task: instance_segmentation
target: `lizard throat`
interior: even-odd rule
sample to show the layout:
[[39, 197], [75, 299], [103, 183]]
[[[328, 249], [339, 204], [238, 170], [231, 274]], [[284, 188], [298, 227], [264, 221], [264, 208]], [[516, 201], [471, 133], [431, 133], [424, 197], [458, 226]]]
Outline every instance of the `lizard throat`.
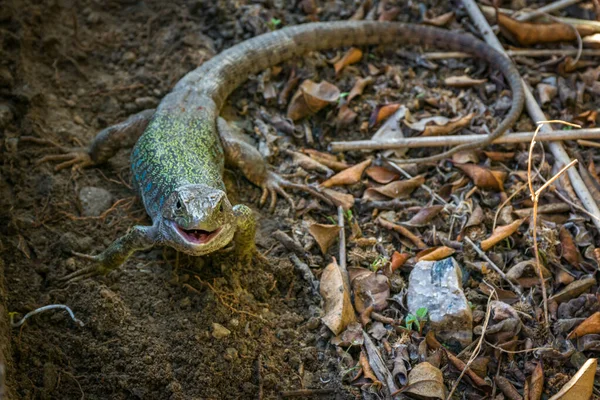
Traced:
[[197, 229], [184, 229], [175, 223], [178, 233], [188, 242], [194, 244], [201, 244], [199, 245], [207, 244], [213, 240], [217, 236], [218, 236], [222, 229], [222, 226], [212, 231], [209, 231]]

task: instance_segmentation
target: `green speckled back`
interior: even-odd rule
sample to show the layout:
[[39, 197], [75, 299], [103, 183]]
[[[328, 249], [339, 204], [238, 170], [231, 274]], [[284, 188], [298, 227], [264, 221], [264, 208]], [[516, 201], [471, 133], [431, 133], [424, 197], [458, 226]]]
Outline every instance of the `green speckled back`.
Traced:
[[142, 198], [145, 208], [154, 221], [164, 202], [177, 187], [188, 184], [204, 184], [214, 188], [225, 190], [222, 178], [224, 166], [224, 155], [212, 113], [197, 106], [193, 110], [180, 107], [177, 111], [163, 106], [157, 112], [134, 148], [131, 158], [133, 181]]

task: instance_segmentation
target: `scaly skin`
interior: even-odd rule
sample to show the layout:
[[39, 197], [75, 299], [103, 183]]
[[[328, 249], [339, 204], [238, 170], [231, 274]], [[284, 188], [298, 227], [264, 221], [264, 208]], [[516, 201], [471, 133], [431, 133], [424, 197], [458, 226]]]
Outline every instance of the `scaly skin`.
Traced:
[[[484, 146], [503, 133], [516, 121], [522, 111], [524, 100], [521, 78], [510, 60], [473, 36], [440, 29], [410, 24], [363, 21], [341, 21], [298, 25], [262, 35], [239, 44], [221, 53], [184, 77], [164, 99], [155, 111], [148, 110], [131, 117], [128, 121], [100, 132], [89, 151], [46, 157], [43, 161], [56, 160], [64, 162], [59, 167], [78, 164], [86, 166], [104, 162], [118, 150], [120, 143], [132, 143], [139, 137], [132, 153], [132, 168], [134, 183], [153, 222], [151, 227], [135, 227], [98, 256], [86, 256], [99, 264], [70, 275], [66, 279], [97, 273], [104, 273], [119, 266], [134, 251], [162, 244], [192, 255], [205, 255], [223, 248], [234, 239], [240, 257], [247, 262], [254, 251], [254, 220], [249, 209], [242, 205], [232, 207], [226, 195], [222, 177], [225, 161], [239, 168], [250, 181], [263, 188], [263, 200], [271, 193], [272, 205], [278, 193], [290, 200], [283, 188], [305, 189], [315, 195], [320, 195], [306, 186], [291, 184], [269, 170], [257, 150], [237, 138], [229, 131], [225, 122], [218, 119], [219, 112], [229, 94], [252, 74], [291, 58], [310, 51], [357, 45], [389, 44], [400, 43], [427, 45], [457, 51], [463, 51], [485, 60], [503, 73], [512, 90], [513, 102], [510, 111], [494, 132], [478, 142], [456, 147], [439, 155], [419, 159], [403, 160], [408, 163], [439, 160], [457, 151]], [[195, 238], [185, 234], [185, 230], [198, 230]]]

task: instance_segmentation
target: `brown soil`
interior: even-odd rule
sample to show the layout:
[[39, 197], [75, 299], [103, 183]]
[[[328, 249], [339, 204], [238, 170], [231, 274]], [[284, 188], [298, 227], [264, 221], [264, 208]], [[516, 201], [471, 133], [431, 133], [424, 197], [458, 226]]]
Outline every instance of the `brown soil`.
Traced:
[[[61, 287], [55, 279], [89, 264], [71, 255], [71, 251], [96, 254], [135, 224], [149, 224], [149, 219], [130, 186], [129, 151], [125, 149], [103, 167], [55, 172], [50, 164], [36, 165], [41, 156], [58, 153], [51, 145], [45, 147], [20, 141], [23, 136], [42, 138], [67, 147], [86, 146], [99, 130], [121, 121], [133, 113], [155, 106], [183, 75], [223, 49], [268, 30], [310, 21], [305, 5], [313, 2], [206, 0], [143, 0], [5, 0], [0, 9], [0, 106], [8, 105], [12, 116], [5, 120], [0, 176], [0, 220], [4, 286], [0, 285], [0, 308], [21, 315], [47, 304], [67, 304], [85, 325], [79, 328], [63, 310], [37, 315], [9, 333], [4, 320], [0, 321], [0, 355], [6, 355], [8, 399], [234, 399], [277, 398], [283, 392], [301, 389], [331, 389], [323, 398], [340, 399], [361, 398], [360, 390], [341, 383], [354, 366], [328, 342], [332, 335], [319, 322], [321, 300], [289, 261], [291, 253], [272, 237], [275, 230], [291, 232], [310, 243], [302, 218], [293, 219], [284, 200], [280, 200], [274, 215], [257, 206], [260, 190], [230, 171], [225, 176], [232, 202], [252, 205], [259, 219], [258, 248], [269, 260], [239, 269], [244, 291], [235, 293], [227, 277], [236, 267], [227, 256], [196, 260], [162, 247], [136, 254], [122, 268], [106, 277], [83, 280]], [[448, 60], [435, 72], [410, 52], [399, 54], [374, 51], [356, 67], [366, 72], [368, 62], [379, 68], [393, 64], [389, 77], [382, 73], [374, 94], [366, 95], [352, 128], [336, 129], [335, 111], [323, 111], [304, 125], [310, 127], [315, 143], [306, 145], [300, 124], [300, 141], [282, 137], [278, 143], [324, 149], [335, 133], [338, 139], [365, 138], [363, 127], [376, 104], [400, 102], [411, 108], [424, 93], [436, 92], [449, 68], [470, 69], [470, 75], [490, 77], [487, 67], [469, 60]], [[234, 119], [243, 130], [253, 136], [258, 118], [285, 113], [285, 107], [264, 100], [261, 77], [255, 77], [234, 93], [223, 113]], [[351, 71], [336, 77], [328, 61], [337, 54], [333, 51], [286, 63], [276, 81], [280, 90], [294, 67], [302, 77], [333, 82], [345, 93], [351, 89], [356, 76]], [[83, 217], [79, 196], [81, 187], [102, 187], [112, 193], [114, 206], [100, 218]], [[319, 1], [319, 20], [349, 19], [358, 6], [357, 0]], [[454, 105], [464, 111], [482, 93], [444, 90], [441, 96], [463, 96]], [[401, 20], [419, 21], [419, 6], [399, 2]], [[317, 271], [328, 263], [313, 243], [307, 262]], [[359, 218], [363, 231], [374, 237], [377, 233], [368, 208]], [[377, 259], [378, 253], [349, 255], [350, 263], [369, 265]], [[272, 160], [283, 174], [296, 170], [281, 154]], [[215, 338], [215, 323], [231, 331], [228, 336]], [[314, 218], [322, 222], [336, 213], [331, 207]], [[488, 107], [501, 99], [492, 95], [477, 105]], [[485, 121], [491, 130], [498, 121], [497, 115], [488, 114]], [[517, 129], [531, 130], [531, 123], [524, 117]], [[363, 153], [349, 154], [349, 162], [362, 161]], [[505, 89], [495, 70], [489, 80]], [[307, 204], [311, 200], [296, 192], [295, 200]], [[435, 175], [429, 184], [440, 187], [442, 178]], [[411, 156], [424, 155], [424, 150], [413, 150]], [[444, 5], [436, 15], [452, 7]]]

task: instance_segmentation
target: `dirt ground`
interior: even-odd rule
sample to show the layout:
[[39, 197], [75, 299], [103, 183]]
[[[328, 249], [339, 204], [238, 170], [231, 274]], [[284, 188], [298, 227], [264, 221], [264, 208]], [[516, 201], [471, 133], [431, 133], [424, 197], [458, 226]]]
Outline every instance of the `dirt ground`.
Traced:
[[[150, 223], [130, 184], [129, 150], [122, 151], [106, 165], [81, 171], [54, 171], [52, 164], [35, 165], [38, 159], [57, 150], [20, 142], [18, 137], [33, 136], [68, 146], [86, 146], [98, 131], [144, 109], [154, 107], [183, 75], [226, 47], [269, 30], [312, 20], [297, 1], [111, 0], [5, 0], [0, 8], [0, 102], [7, 105], [11, 115], [2, 117], [4, 131], [0, 187], [4, 292], [8, 311], [21, 315], [47, 304], [67, 304], [85, 325], [77, 326], [63, 310], [37, 315], [11, 334], [6, 383], [9, 399], [228, 399], [277, 398], [281, 393], [305, 388], [330, 390], [320, 398], [343, 399], [361, 398], [360, 389], [341, 383], [347, 368], [329, 342], [330, 334], [319, 322], [320, 300], [290, 262], [291, 252], [274, 239], [273, 232], [280, 230], [307, 237], [304, 224], [290, 215], [288, 205], [281, 199], [274, 215], [257, 206], [260, 190], [230, 171], [225, 174], [232, 202], [250, 204], [259, 218], [258, 249], [267, 255], [268, 263], [258, 262], [243, 272], [244, 296], [235, 296], [221, 270], [232, 267], [226, 257], [199, 261], [162, 248], [136, 254], [119, 270], [106, 277], [83, 280], [61, 288], [56, 279], [87, 264], [71, 255], [71, 251], [96, 254], [135, 224]], [[233, 117], [241, 128], [252, 135], [264, 112], [284, 114], [286, 108], [264, 100], [261, 77], [253, 77], [233, 94], [224, 113]], [[379, 66], [383, 57], [405, 74], [406, 81], [377, 95], [408, 103], [417, 84], [409, 83], [416, 73], [426, 92], [449, 70], [445, 67], [433, 73], [415, 59], [410, 61], [391, 52], [369, 60]], [[337, 52], [331, 51], [286, 63], [277, 83], [283, 83], [294, 65], [307, 77], [328, 79], [346, 90], [352, 88], [352, 73], [336, 77], [328, 62]], [[325, 150], [334, 133], [341, 140], [362, 137], [356, 121], [354, 129], [336, 129], [327, 112], [312, 118], [313, 147]], [[112, 196], [112, 207], [100, 217], [85, 217], [79, 198], [81, 187], [105, 188]], [[348, 19], [356, 10], [360, 1], [319, 1], [319, 20]], [[419, 5], [400, 1], [402, 20], [419, 22]], [[313, 248], [309, 264], [317, 271], [329, 261]], [[288, 159], [281, 155], [273, 158], [282, 173], [295, 172]], [[449, 61], [448, 66], [460, 65], [482, 74], [486, 68], [468, 61]], [[336, 213], [332, 207], [320, 213], [321, 220]], [[281, 138], [301, 147], [305, 139]], [[437, 14], [450, 10], [451, 4], [438, 7]], [[369, 119], [367, 105], [358, 119]], [[363, 159], [360, 153], [350, 155], [351, 162]], [[525, 117], [520, 130], [532, 128]], [[366, 224], [362, 230], [375, 232], [374, 226]], [[231, 333], [221, 337], [222, 326]], [[2, 348], [10, 339], [2, 336]]]

